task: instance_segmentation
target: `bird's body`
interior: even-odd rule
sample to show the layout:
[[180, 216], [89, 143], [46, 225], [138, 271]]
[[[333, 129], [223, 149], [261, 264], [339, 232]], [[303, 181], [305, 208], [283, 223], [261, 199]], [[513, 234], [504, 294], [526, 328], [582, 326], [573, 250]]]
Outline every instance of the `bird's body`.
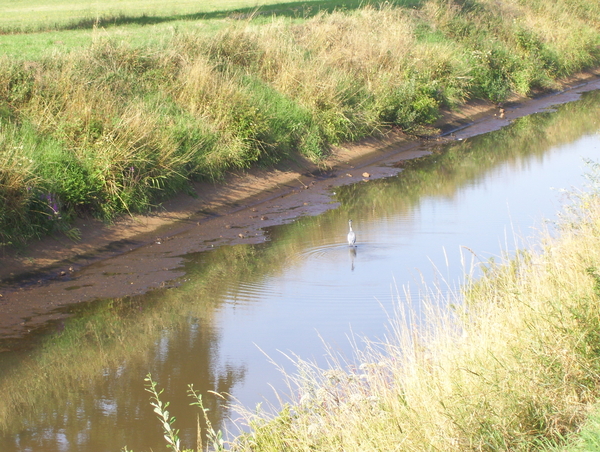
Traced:
[[355, 246], [356, 240], [356, 235], [352, 228], [352, 221], [350, 218], [349, 223], [349, 232], [347, 236], [348, 244], [351, 246]]

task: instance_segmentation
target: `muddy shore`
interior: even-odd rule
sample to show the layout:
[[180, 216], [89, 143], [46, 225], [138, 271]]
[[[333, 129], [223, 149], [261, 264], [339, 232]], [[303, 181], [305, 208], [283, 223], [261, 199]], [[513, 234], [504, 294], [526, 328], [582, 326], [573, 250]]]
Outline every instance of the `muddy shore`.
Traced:
[[10, 340], [20, 339], [35, 332], [50, 320], [59, 319], [69, 314], [62, 308], [73, 303], [101, 298], [133, 295], [170, 284], [183, 275], [181, 265], [185, 254], [207, 250], [224, 244], [255, 243], [265, 240], [263, 228], [291, 221], [301, 216], [314, 215], [335, 207], [330, 195], [336, 186], [396, 175], [401, 169], [401, 161], [427, 155], [432, 147], [444, 141], [461, 140], [507, 126], [513, 119], [548, 109], [555, 105], [577, 100], [583, 92], [600, 89], [600, 69], [573, 78], [566, 82], [562, 91], [544, 95], [534, 99], [513, 99], [501, 110], [495, 105], [483, 102], [471, 103], [459, 112], [447, 112], [437, 125], [444, 133], [436, 140], [418, 140], [393, 130], [384, 138], [364, 140], [360, 143], [335, 149], [330, 158], [318, 166], [306, 161], [288, 161], [273, 170], [255, 170], [230, 174], [221, 184], [199, 183], [193, 186], [196, 196], [181, 195], [163, 204], [157, 211], [147, 215], [124, 218], [110, 225], [91, 219], [79, 219], [75, 225], [81, 232], [81, 239], [75, 243], [64, 235], [56, 235], [33, 244], [23, 251], [4, 250], [0, 257], [0, 337]]

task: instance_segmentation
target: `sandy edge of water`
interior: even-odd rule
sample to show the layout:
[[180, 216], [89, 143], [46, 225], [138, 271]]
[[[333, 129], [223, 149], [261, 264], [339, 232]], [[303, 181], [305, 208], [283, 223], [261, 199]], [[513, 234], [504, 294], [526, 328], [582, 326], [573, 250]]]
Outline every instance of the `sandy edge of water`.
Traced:
[[[444, 140], [462, 139], [488, 132], [509, 124], [512, 119], [537, 112], [556, 104], [577, 100], [582, 92], [600, 89], [600, 67], [570, 78], [561, 83], [563, 90], [533, 98], [514, 98], [505, 104], [505, 112], [490, 102], [477, 101], [469, 103], [458, 111], [445, 113], [436, 126], [447, 132], [437, 140], [421, 140], [407, 136], [397, 129], [380, 138], [370, 138], [357, 143], [335, 148], [329, 158], [318, 166], [306, 160], [288, 161], [271, 170], [255, 169], [230, 173], [222, 183], [196, 183], [193, 187], [197, 196], [182, 194], [164, 203], [155, 212], [145, 215], [125, 216], [109, 225], [93, 219], [78, 219], [73, 226], [79, 230], [81, 238], [76, 243], [63, 234], [56, 234], [34, 243], [23, 250], [4, 250], [0, 258], [0, 314], [1, 310], [3, 292], [14, 290], [28, 281], [41, 278], [47, 280], [65, 275], [93, 262], [106, 259], [128, 251], [135, 247], [157, 243], [181, 230], [182, 221], [187, 223], [209, 217], [224, 217], [267, 200], [311, 187], [320, 178], [346, 178], [345, 183], [360, 181], [366, 171], [373, 178], [389, 176], [388, 172], [377, 170], [383, 161], [393, 156], [396, 161], [413, 158], [427, 152], [427, 148]], [[257, 215], [255, 226], [259, 228], [265, 225]]]

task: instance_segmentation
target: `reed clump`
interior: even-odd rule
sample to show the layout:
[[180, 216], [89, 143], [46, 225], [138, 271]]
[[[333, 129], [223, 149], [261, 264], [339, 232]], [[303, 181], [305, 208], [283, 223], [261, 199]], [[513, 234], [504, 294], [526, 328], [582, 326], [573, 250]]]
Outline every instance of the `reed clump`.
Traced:
[[384, 339], [380, 341], [365, 340], [350, 360], [331, 353], [330, 367], [322, 369], [309, 362], [297, 359], [297, 373], [289, 376], [291, 400], [270, 414], [268, 410], [245, 411], [249, 430], [233, 441], [229, 450], [242, 451], [300, 450], [355, 451], [363, 450], [450, 451], [479, 450], [542, 450], [564, 445], [592, 412], [599, 395], [600, 349], [600, 246], [600, 199], [597, 192], [580, 195], [576, 202], [568, 207], [557, 229], [558, 236], [547, 235], [538, 249], [523, 250], [504, 262], [489, 263], [481, 277], [467, 281], [462, 294], [441, 295], [433, 290], [422, 300], [419, 317], [401, 309]]
[[[140, 44], [127, 44], [121, 37], [127, 26], [103, 32], [92, 30], [92, 45], [82, 48], [55, 48], [32, 60], [4, 56], [0, 62], [0, 129], [3, 136], [0, 152], [0, 244], [18, 244], [68, 225], [76, 215], [93, 215], [109, 220], [120, 214], [147, 211], [172, 194], [186, 190], [191, 179], [219, 179], [228, 171], [258, 165], [268, 166], [295, 155], [319, 162], [333, 146], [384, 132], [394, 125], [409, 133], [436, 133], [427, 127], [439, 119], [442, 109], [456, 108], [474, 97], [500, 102], [513, 93], [528, 95], [537, 90], [554, 88], [559, 78], [599, 64], [600, 6], [592, 0], [580, 0], [547, 5], [543, 2], [490, 1], [482, 0], [463, 2], [431, 0], [418, 3], [401, 1], [293, 18], [283, 14], [266, 19], [257, 14], [244, 20], [223, 20], [218, 27], [176, 29]], [[36, 144], [21, 149], [19, 156], [32, 164], [15, 168], [10, 153], [24, 142]], [[48, 214], [54, 204], [60, 209], [56, 218]]]

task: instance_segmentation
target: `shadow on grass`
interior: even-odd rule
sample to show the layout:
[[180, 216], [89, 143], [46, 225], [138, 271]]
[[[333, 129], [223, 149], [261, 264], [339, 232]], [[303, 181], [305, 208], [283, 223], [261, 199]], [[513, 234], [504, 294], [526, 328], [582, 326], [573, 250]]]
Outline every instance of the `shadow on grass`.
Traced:
[[116, 16], [104, 16], [92, 18], [86, 18], [62, 24], [60, 23], [40, 25], [34, 28], [28, 29], [13, 28], [7, 27], [0, 28], [0, 34], [26, 33], [31, 32], [88, 29], [100, 26], [143, 25], [151, 25], [173, 21], [190, 20], [205, 20], [231, 18], [236, 19], [250, 19], [255, 17], [268, 16], [299, 18], [307, 19], [323, 12], [330, 13], [334, 11], [355, 10], [368, 5], [391, 5], [399, 7], [420, 7], [424, 0], [317, 0], [315, 1], [301, 1], [281, 3], [272, 5], [256, 6], [231, 10], [223, 10], [208, 12], [162, 16], [152, 16], [145, 14], [137, 16], [123, 14]]

